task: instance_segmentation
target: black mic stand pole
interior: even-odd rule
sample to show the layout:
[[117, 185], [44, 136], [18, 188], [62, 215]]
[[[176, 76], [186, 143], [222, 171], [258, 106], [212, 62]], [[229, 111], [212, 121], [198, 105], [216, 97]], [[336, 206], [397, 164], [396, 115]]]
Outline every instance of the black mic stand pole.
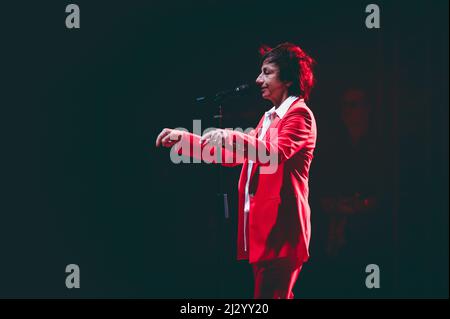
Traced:
[[[232, 249], [225, 238], [228, 238], [230, 221], [228, 199], [228, 195], [224, 190], [223, 179], [223, 165], [219, 164], [217, 168], [216, 209], [219, 213], [218, 216], [223, 215], [225, 220], [219, 219], [218, 226], [218, 245], [221, 250], [217, 256], [217, 263], [218, 261], [217, 271], [219, 278], [219, 291], [220, 297], [224, 298], [226, 278], [231, 275], [231, 264], [232, 254], [230, 253]], [[219, 92], [213, 97], [200, 97], [196, 98], [196, 102], [200, 103], [213, 101], [217, 108], [217, 113], [212, 117], [216, 120], [218, 129], [224, 129], [223, 121], [224, 117], [222, 103], [228, 97], [238, 94], [242, 94], [243, 91], [248, 89], [249, 85], [245, 84], [238, 87], [233, 90]], [[222, 159], [222, 154], [225, 150], [222, 148], [219, 152], [215, 152], [216, 160], [221, 161]]]
[[[218, 196], [221, 203], [223, 203], [223, 214], [225, 218], [225, 219], [229, 219], [228, 198], [228, 194], [224, 192], [222, 180], [223, 178], [223, 168], [221, 164], [218, 168], [217, 187], [217, 196]], [[223, 129], [223, 110], [221, 101], [219, 100], [217, 105], [218, 109], [218, 114], [214, 115], [214, 118], [217, 119], [218, 127], [219, 129]], [[216, 157], [220, 155], [220, 159], [216, 158], [221, 161], [222, 159], [222, 152], [224, 152], [223, 148], [221, 151], [216, 154]]]
[[[227, 245], [228, 231], [227, 233], [228, 227], [226, 227], [229, 223], [230, 219], [228, 201], [228, 195], [224, 189], [224, 175], [223, 170], [226, 168], [220, 163], [217, 167], [217, 188], [216, 193], [217, 203], [216, 205], [219, 215], [224, 216], [225, 220], [219, 218], [218, 225], [219, 234], [218, 235], [218, 242], [220, 249], [217, 260], [219, 273], [218, 272], [219, 280], [218, 282], [219, 298], [225, 298], [225, 284], [227, 281], [230, 274], [229, 269], [230, 260], [228, 260], [230, 245]], [[217, 105], [217, 113], [213, 116], [217, 121], [217, 129], [223, 129], [224, 127], [223, 120], [224, 118], [221, 98], [216, 98], [215, 101]], [[215, 153], [217, 160], [222, 161], [222, 152], [226, 151], [222, 147], [220, 151]]]
[[[196, 102], [199, 103], [210, 102], [212, 101], [216, 103], [218, 111], [213, 117], [217, 122], [217, 128], [223, 129], [223, 112], [222, 103], [224, 99], [231, 91], [223, 91], [218, 93], [213, 97], [200, 97], [196, 98]], [[222, 178], [223, 174], [222, 173], [222, 165], [219, 165], [217, 177], [217, 195], [221, 204], [223, 208], [223, 214], [226, 220], [230, 219], [229, 218], [228, 199], [228, 194], [223, 192]], [[216, 159], [222, 161], [217, 156], [223, 154], [218, 152], [216, 154]]]

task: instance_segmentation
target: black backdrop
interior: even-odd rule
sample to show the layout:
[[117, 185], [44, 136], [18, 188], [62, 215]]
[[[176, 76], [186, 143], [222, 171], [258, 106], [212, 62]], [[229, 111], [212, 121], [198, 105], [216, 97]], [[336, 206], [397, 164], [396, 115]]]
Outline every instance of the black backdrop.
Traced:
[[[448, 1], [375, 1], [381, 7], [381, 29], [365, 28], [365, 1], [281, 1], [277, 2], [227, 1], [166, 2], [122, 1], [79, 1], [82, 27], [76, 31], [64, 28], [66, 1], [26, 2], [1, 6], [1, 29], [2, 195], [0, 217], [0, 297], [52, 297], [251, 298], [252, 280], [248, 264], [234, 261], [235, 243], [236, 189], [240, 168], [226, 169], [223, 182], [230, 197], [231, 220], [226, 222], [215, 206], [217, 168], [205, 164], [177, 165], [171, 163], [168, 151], [154, 148], [155, 138], [163, 127], [184, 127], [192, 131], [192, 119], [201, 119], [203, 129], [213, 125], [214, 105], [195, 105], [194, 98], [256, 79], [259, 70], [258, 47], [290, 41], [300, 45], [317, 60], [317, 84], [309, 104], [316, 116], [319, 133], [316, 159], [311, 170], [311, 197], [313, 232], [310, 261], [305, 265], [295, 291], [299, 298], [372, 297], [448, 297]], [[329, 185], [321, 169], [340, 155], [326, 146], [340, 143], [331, 129], [338, 116], [339, 93], [346, 87], [362, 86], [371, 92], [379, 150], [391, 167], [384, 182], [388, 203], [384, 212], [385, 224], [371, 227], [371, 247], [383, 257], [367, 260], [352, 254], [330, 263], [322, 251], [326, 223], [315, 198]], [[224, 103], [226, 127], [255, 127], [267, 104], [253, 96]], [[375, 291], [364, 288], [364, 266], [370, 263], [380, 263], [382, 287]], [[81, 289], [65, 288], [65, 265], [77, 263], [81, 270]], [[347, 267], [346, 258], [361, 262], [346, 282], [338, 280]]]

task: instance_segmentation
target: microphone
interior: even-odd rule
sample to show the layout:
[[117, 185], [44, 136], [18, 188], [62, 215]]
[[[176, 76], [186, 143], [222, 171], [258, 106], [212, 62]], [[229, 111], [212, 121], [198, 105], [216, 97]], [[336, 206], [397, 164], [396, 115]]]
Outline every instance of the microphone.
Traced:
[[212, 97], [198, 97], [196, 98], [196, 102], [203, 102], [213, 100], [211, 101], [217, 102], [222, 101], [228, 98], [236, 97], [240, 97], [250, 92], [253, 88], [253, 86], [247, 83], [244, 83], [232, 89], [218, 92]]

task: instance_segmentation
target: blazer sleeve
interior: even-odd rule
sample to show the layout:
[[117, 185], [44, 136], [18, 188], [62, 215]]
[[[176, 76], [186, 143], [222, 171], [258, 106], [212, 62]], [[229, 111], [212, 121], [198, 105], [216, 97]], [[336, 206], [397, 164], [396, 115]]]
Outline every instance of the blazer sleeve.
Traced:
[[256, 163], [262, 166], [266, 166], [272, 164], [268, 157], [272, 160], [276, 158], [278, 165], [289, 159], [306, 145], [312, 132], [313, 118], [306, 108], [297, 108], [286, 114], [277, 128], [270, 130], [271, 138], [267, 140], [260, 140], [254, 136], [234, 131], [229, 131], [229, 135], [230, 142], [226, 144], [226, 147], [239, 153], [245, 159], [251, 160]]
[[226, 148], [219, 148], [209, 145], [201, 145], [200, 142], [201, 136], [187, 132], [183, 132], [183, 134], [179, 142], [173, 146], [172, 152], [176, 152], [177, 154], [182, 156], [194, 158], [200, 161], [217, 164], [218, 163], [224, 166], [231, 167], [236, 166], [244, 162], [245, 158], [236, 153], [231, 151]]

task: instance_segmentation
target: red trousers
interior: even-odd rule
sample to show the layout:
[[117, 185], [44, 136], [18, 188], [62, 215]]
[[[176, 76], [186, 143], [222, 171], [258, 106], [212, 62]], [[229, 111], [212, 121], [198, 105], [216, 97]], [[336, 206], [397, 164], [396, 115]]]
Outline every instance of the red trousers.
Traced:
[[300, 266], [287, 257], [273, 260], [265, 261], [252, 264], [254, 277], [254, 299], [293, 299], [294, 297], [292, 290], [300, 272], [302, 265]]

